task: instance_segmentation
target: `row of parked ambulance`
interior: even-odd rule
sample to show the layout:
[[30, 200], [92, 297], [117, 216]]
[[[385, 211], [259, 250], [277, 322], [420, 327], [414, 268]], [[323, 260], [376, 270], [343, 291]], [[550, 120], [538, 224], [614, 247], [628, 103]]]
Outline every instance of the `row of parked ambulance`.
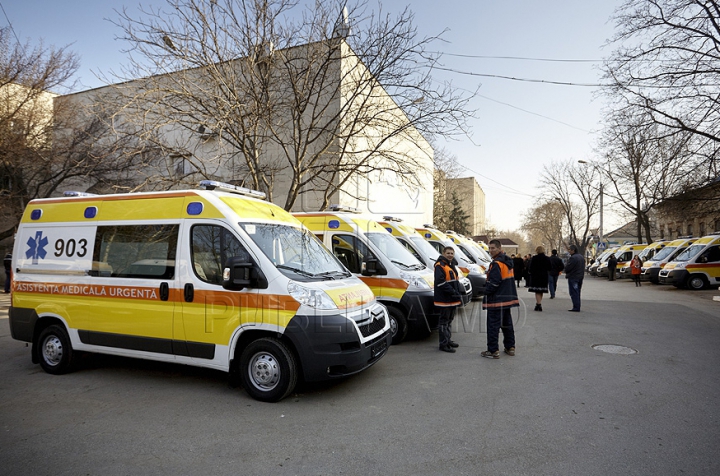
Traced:
[[698, 238], [685, 237], [667, 241], [658, 241], [651, 244], [627, 244], [609, 249], [599, 256], [595, 262], [588, 267], [588, 272], [593, 276], [608, 277], [608, 258], [614, 254], [617, 260], [616, 278], [631, 278], [630, 262], [636, 254], [642, 260], [641, 280], [657, 284], [671, 284], [678, 288], [701, 289], [720, 286], [720, 231], [710, 235]]
[[430, 226], [414, 229], [388, 216], [381, 223], [360, 214], [338, 210], [293, 215], [267, 201], [260, 192], [207, 180], [196, 190], [107, 195], [72, 193], [65, 197], [35, 200], [28, 204], [19, 226], [12, 258], [13, 278], [9, 319], [12, 338], [32, 343], [31, 358], [50, 374], [63, 374], [73, 369], [78, 352], [102, 353], [206, 367], [226, 371], [257, 400], [278, 401], [292, 392], [298, 380], [313, 381], [343, 377], [365, 370], [384, 356], [390, 343], [399, 343], [409, 334], [426, 337], [438, 323], [433, 301], [433, 264], [446, 245], [455, 245], [466, 302], [482, 293], [490, 257], [483, 247], [451, 231], [446, 234]]

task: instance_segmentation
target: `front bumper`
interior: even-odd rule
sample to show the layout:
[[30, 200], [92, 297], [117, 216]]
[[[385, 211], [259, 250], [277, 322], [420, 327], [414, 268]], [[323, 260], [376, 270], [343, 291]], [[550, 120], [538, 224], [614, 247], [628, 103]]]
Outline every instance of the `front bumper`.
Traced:
[[411, 334], [419, 330], [420, 334], [428, 333], [433, 329], [437, 328], [439, 315], [434, 305], [434, 293], [431, 289], [426, 291], [406, 291], [401, 298], [400, 303], [407, 311], [406, 317], [408, 325], [408, 332]]
[[659, 272], [658, 279], [660, 284], [671, 284], [680, 287], [684, 286], [689, 276], [689, 272], [685, 269], [674, 269], [669, 271], [663, 270]]
[[655, 284], [659, 284], [659, 273], [662, 268], [658, 267], [650, 267], [652, 268], [647, 268], [645, 272], [641, 276], [641, 281], [649, 281]]
[[299, 355], [305, 381], [318, 381], [344, 377], [361, 372], [374, 364], [385, 355], [391, 343], [392, 338], [386, 309], [382, 308], [382, 313], [375, 312], [375, 316], [357, 325], [340, 314], [319, 316], [297, 315], [293, 317], [286, 328], [284, 335], [290, 339]]

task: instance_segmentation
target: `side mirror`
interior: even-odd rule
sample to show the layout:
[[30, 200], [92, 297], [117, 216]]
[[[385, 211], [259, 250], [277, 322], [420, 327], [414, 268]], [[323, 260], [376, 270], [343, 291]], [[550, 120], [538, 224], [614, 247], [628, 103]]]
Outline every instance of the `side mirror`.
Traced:
[[362, 270], [361, 274], [364, 276], [383, 275], [387, 275], [387, 270], [379, 260], [375, 258], [370, 258], [363, 261], [362, 266]]
[[230, 290], [241, 290], [246, 287], [253, 288], [258, 288], [262, 289], [267, 288], [268, 284], [267, 280], [261, 270], [252, 263], [240, 257], [231, 257], [227, 262], [223, 270], [223, 288]]

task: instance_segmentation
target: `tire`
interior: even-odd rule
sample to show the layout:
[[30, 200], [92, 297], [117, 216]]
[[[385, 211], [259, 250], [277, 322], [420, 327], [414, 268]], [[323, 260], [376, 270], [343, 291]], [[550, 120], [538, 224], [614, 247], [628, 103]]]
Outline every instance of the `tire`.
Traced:
[[276, 338], [262, 338], [252, 342], [244, 349], [240, 358], [240, 376], [243, 387], [250, 396], [257, 400], [267, 402], [277, 402], [289, 395], [295, 388], [298, 378], [298, 368], [294, 354], [286, 345]]
[[394, 307], [388, 306], [388, 311], [392, 337], [392, 344], [395, 345], [399, 344], [406, 338], [408, 330], [407, 319], [400, 310]]
[[696, 290], [701, 290], [705, 288], [708, 284], [704, 276], [696, 274], [697, 275], [690, 275], [687, 281], [686, 285], [689, 289]]
[[68, 334], [62, 326], [58, 325], [51, 325], [42, 330], [37, 341], [37, 354], [41, 368], [47, 373], [57, 375], [64, 374], [72, 371], [74, 360], [73, 351]]

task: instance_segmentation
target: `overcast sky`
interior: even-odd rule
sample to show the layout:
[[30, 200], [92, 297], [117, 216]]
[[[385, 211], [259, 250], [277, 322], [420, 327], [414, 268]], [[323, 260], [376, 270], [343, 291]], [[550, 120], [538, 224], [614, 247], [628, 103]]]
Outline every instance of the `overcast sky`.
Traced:
[[[479, 95], [471, 103], [478, 111], [478, 118], [472, 122], [472, 138], [443, 144], [465, 168], [466, 176], [474, 176], [486, 194], [486, 213], [489, 224], [504, 230], [519, 229], [523, 216], [535, 203], [538, 181], [543, 165], [555, 160], [592, 160], [595, 132], [600, 126], [602, 102], [594, 99], [595, 87], [581, 85], [599, 83], [598, 62], [612, 50], [601, 48], [614, 31], [609, 18], [621, 0], [568, 0], [564, 1], [500, 0], [390, 0], [382, 2], [385, 12], [398, 12], [407, 5], [416, 13], [416, 24], [421, 35], [430, 36], [448, 30], [443, 36], [446, 42], [437, 44], [437, 50], [446, 53], [444, 64], [450, 71], [439, 74], [437, 79], [453, 81], [455, 86], [472, 91], [479, 87]], [[47, 45], [68, 46], [82, 57], [79, 78], [85, 89], [104, 85], [92, 72], [106, 72], [127, 61], [120, 51], [124, 46], [114, 39], [119, 32], [107, 19], [117, 18], [113, 10], [126, 6], [132, 11], [140, 4], [162, 4], [160, 0], [138, 2], [95, 0], [0, 0], [4, 12], [0, 17], [0, 24], [7, 25], [9, 20], [21, 42], [29, 39], [34, 43], [42, 38]], [[606, 209], [605, 233], [619, 224]], [[480, 76], [493, 75], [546, 82], [523, 81]], [[549, 84], [548, 81], [579, 84], [575, 86]], [[583, 60], [579, 61], [548, 61], [544, 60]]]

